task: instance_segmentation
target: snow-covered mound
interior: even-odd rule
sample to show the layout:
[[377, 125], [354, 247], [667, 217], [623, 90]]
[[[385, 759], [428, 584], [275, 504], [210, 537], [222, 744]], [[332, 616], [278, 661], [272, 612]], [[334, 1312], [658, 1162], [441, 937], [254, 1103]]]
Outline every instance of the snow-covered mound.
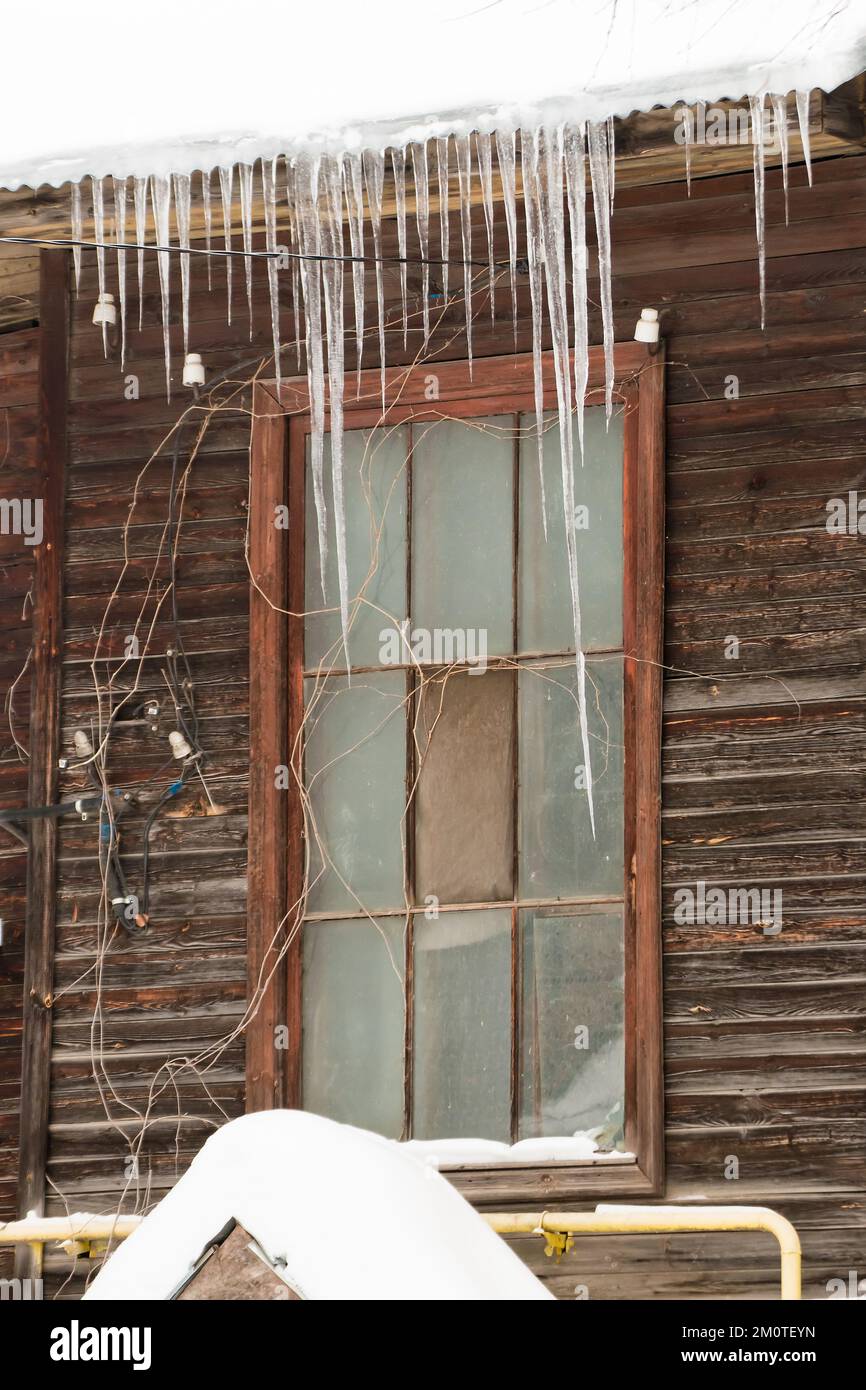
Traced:
[[280, 1110], [247, 1115], [220, 1128], [206, 1143], [186, 1173], [135, 1233], [116, 1250], [83, 1297], [90, 1299], [164, 1300], [182, 1284], [202, 1252], [233, 1217], [253, 1237], [272, 1261], [285, 1260], [284, 1276], [305, 1298], [337, 1300], [518, 1300], [551, 1298], [540, 1283], [452, 1186], [432, 1167], [393, 1141], [301, 1111]]

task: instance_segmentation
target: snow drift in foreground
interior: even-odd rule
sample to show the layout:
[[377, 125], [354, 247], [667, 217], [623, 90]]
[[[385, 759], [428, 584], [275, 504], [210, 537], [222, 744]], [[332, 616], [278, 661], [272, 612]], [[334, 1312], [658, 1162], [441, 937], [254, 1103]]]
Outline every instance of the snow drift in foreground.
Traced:
[[285, 1259], [285, 1277], [305, 1298], [335, 1300], [533, 1300], [553, 1297], [440, 1173], [391, 1140], [305, 1112], [278, 1110], [244, 1116], [224, 1126], [209, 1139], [182, 1178], [134, 1234], [119, 1246], [83, 1296], [87, 1299], [165, 1300], [182, 1284], [200, 1255], [232, 1217], [254, 1237], [271, 1260]]

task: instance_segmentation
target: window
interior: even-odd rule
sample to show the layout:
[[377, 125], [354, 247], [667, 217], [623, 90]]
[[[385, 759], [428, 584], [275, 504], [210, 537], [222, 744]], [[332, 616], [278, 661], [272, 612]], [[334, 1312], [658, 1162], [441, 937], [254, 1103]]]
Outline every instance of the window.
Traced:
[[[263, 998], [248, 1040], [252, 1105], [286, 1101], [398, 1138], [487, 1141], [487, 1150], [460, 1149], [461, 1182], [484, 1195], [524, 1194], [538, 1178], [537, 1155], [561, 1192], [656, 1190], [661, 1170], [658, 851], [661, 571], [661, 360], [632, 344], [617, 351], [616, 414], [607, 428], [595, 359], [585, 415], [586, 465], [576, 469], [581, 604], [595, 821], [593, 838], [578, 724], [573, 628], [566, 566], [557, 413], [543, 415], [543, 476], [549, 540], [544, 539], [531, 362], [521, 357], [476, 363], [472, 383], [464, 363], [439, 366], [439, 400], [428, 402], [420, 369], [401, 374], [385, 419], [374, 405], [379, 373], [366, 374], [346, 415], [345, 462], [350, 672], [341, 640], [333, 535], [322, 593], [309, 461], [309, 421], [299, 383], [283, 385], [282, 408], [262, 388], [254, 431], [251, 511], [253, 738], [250, 841], [251, 981]], [[289, 1045], [269, 1059], [266, 1029], [284, 1014]], [[288, 765], [288, 790], [270, 789], [262, 768]], [[289, 532], [274, 536], [273, 511], [289, 497]], [[589, 1132], [602, 1152], [593, 1161], [569, 1139]]]

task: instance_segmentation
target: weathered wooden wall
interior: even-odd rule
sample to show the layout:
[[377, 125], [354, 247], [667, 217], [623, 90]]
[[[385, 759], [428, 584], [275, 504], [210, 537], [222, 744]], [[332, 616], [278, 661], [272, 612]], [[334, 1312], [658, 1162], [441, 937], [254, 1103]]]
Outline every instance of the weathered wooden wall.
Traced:
[[[820, 162], [810, 191], [802, 167], [792, 170], [788, 227], [777, 171], [768, 179], [767, 331], [760, 330], [751, 174], [683, 183], [621, 190], [614, 217], [616, 336], [630, 339], [641, 306], [659, 306], [669, 355], [666, 696], [664, 774], [664, 900], [668, 1199], [768, 1202], [793, 1218], [804, 1236], [807, 1295], [825, 1297], [827, 1279], [866, 1269], [866, 1128], [863, 1060], [866, 1043], [866, 865], [861, 824], [866, 762], [862, 538], [827, 534], [826, 500], [865, 484], [866, 157]], [[70, 823], [61, 830], [49, 1208], [111, 1208], [128, 1184], [124, 1135], [137, 1129], [154, 1073], [167, 1056], [192, 1055], [227, 1033], [243, 1008], [247, 709], [247, 581], [244, 553], [248, 420], [229, 410], [211, 421], [192, 470], [181, 541], [178, 602], [183, 638], [193, 666], [214, 795], [230, 809], [225, 817], [162, 821], [154, 834], [153, 927], [142, 943], [115, 936], [95, 970], [95, 829]], [[87, 262], [73, 324], [63, 710], [64, 739], [94, 715], [94, 636], [120, 571], [123, 534], [136, 477], [188, 398], [165, 403], [156, 270], [149, 265], [144, 333], [131, 332], [127, 370], [138, 376], [142, 398], [127, 401], [116, 355], [107, 364], [89, 314], [96, 294], [95, 266]], [[777, 1261], [771, 1238], [685, 1237], [587, 1241], [560, 1267], [528, 1254], [563, 1296], [586, 1284], [591, 1297], [773, 1296]], [[158, 1198], [213, 1126], [243, 1107], [243, 1048], [232, 1041], [204, 1079], [189, 1071], [159, 1087], [140, 1157], [139, 1183]], [[209, 295], [203, 265], [195, 263], [192, 342], [212, 374], [270, 348], [267, 302], [257, 268], [253, 345], [249, 343], [240, 265], [235, 267], [234, 324], [227, 328], [221, 265]], [[677, 928], [672, 919], [672, 892], [699, 881], [784, 888], [784, 932], [773, 939], [752, 928]], [[163, 456], [145, 473], [129, 530], [131, 561], [109, 619], [115, 653], [132, 627], [166, 515], [171, 462]], [[112, 779], [123, 787], [157, 772], [166, 758], [165, 725], [156, 737], [138, 725], [119, 732], [112, 751]], [[493, 328], [479, 303], [475, 352], [511, 350], [511, 308], [503, 289]], [[146, 689], [164, 692], [158, 661], [173, 628], [161, 620], [146, 665]], [[460, 306], [450, 312], [448, 358], [464, 352]], [[92, 1075], [97, 994], [104, 1028], [97, 1088]], [[529, 347], [528, 290], [522, 282], [518, 347]], [[133, 881], [141, 818], [125, 842]], [[399, 297], [398, 275], [389, 267], [385, 284], [392, 306]], [[725, 660], [724, 641], [739, 637], [739, 660]], [[724, 399], [728, 375], [739, 378], [739, 400]], [[731, 1156], [740, 1162], [737, 1182], [723, 1177]], [[413, 268], [409, 285], [416, 310], [421, 277]]]
[[[0, 1222], [16, 1215], [18, 1150], [23, 961], [23, 934], [26, 864], [26, 851], [5, 831], [0, 828], [0, 915], [4, 923], [4, 938], [0, 953]], [[31, 644], [30, 593], [34, 570], [32, 546], [25, 545], [23, 536], [0, 534], [0, 808], [26, 805], [28, 774], [26, 756], [15, 746], [28, 747], [30, 670], [23, 671]], [[36, 472], [38, 330], [31, 328], [0, 336], [0, 498], [33, 497]], [[0, 1272], [5, 1273], [10, 1253], [0, 1249]], [[13, 687], [11, 728], [6, 702]]]

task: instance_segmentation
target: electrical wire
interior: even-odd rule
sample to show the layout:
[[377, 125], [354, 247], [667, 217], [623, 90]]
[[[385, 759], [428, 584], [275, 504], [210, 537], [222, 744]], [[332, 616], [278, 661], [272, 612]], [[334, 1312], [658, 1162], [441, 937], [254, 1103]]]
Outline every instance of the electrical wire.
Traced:
[[[194, 256], [253, 259], [284, 259], [323, 262], [397, 264], [489, 268], [490, 260], [462, 259], [440, 259], [427, 257], [391, 256], [361, 256], [295, 252], [284, 248], [276, 250], [253, 250], [189, 247], [131, 242], [112, 242], [66, 238], [50, 238], [9, 235], [0, 237], [0, 243], [33, 245], [45, 248], [143, 251]], [[497, 260], [493, 262], [494, 268], [505, 268], [511, 263], [507, 260]]]

